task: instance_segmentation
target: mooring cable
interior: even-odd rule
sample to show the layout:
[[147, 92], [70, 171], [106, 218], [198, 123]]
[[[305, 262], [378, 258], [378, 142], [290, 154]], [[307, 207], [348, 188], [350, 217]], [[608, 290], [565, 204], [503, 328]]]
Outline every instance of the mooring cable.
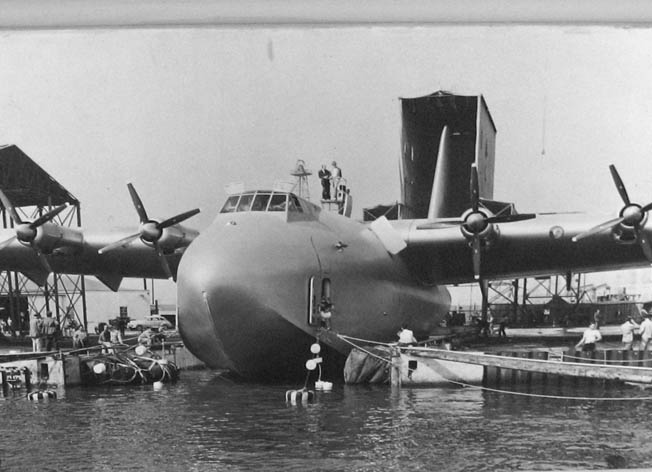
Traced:
[[497, 393], [530, 397], [552, 399], [572, 400], [591, 401], [645, 401], [652, 400], [652, 397], [612, 397], [608, 398], [602, 397], [584, 397], [572, 396], [554, 395], [538, 394], [523, 392], [519, 392], [511, 390], [505, 390], [469, 384], [444, 378], [442, 379], [447, 382], [467, 388]]

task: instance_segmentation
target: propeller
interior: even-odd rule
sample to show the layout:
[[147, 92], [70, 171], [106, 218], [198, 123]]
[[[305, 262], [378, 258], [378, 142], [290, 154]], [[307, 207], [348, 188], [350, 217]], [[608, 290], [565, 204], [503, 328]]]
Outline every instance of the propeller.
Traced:
[[481, 268], [481, 254], [482, 240], [481, 235], [491, 224], [498, 223], [504, 223], [528, 220], [536, 217], [536, 214], [517, 214], [495, 215], [489, 216], [485, 212], [480, 210], [480, 203], [477, 165], [473, 163], [471, 168], [470, 183], [470, 195], [471, 209], [464, 214], [461, 218], [440, 220], [418, 226], [418, 229], [441, 229], [453, 226], [461, 226], [466, 232], [470, 234], [470, 246], [472, 250], [472, 256], [474, 276], [475, 280], [480, 280]]
[[652, 262], [652, 248], [648, 239], [641, 230], [641, 223], [645, 220], [646, 214], [652, 207], [652, 203], [642, 206], [639, 204], [631, 202], [624, 184], [614, 165], [609, 166], [611, 175], [620, 196], [624, 203], [617, 218], [609, 220], [573, 237], [572, 241], [576, 242], [580, 240], [614, 228], [619, 225], [631, 228], [644, 254], [648, 261]]
[[1, 242], [0, 243], [0, 250], [4, 249], [16, 239], [22, 243], [30, 246], [34, 251], [39, 259], [42, 266], [49, 273], [53, 272], [51, 267], [44, 253], [37, 243], [36, 238], [38, 233], [37, 229], [44, 224], [50, 221], [63, 211], [68, 206], [65, 204], [58, 206], [31, 222], [22, 221], [14, 206], [4, 192], [0, 190], [0, 200], [5, 208], [8, 212], [15, 226], [15, 235]]
[[139, 238], [146, 244], [152, 246], [155, 250], [159, 258], [162, 267], [167, 277], [172, 279], [173, 275], [163, 250], [159, 242], [165, 228], [178, 224], [195, 215], [201, 211], [198, 208], [184, 212], [160, 222], [149, 218], [141, 199], [133, 186], [130, 182], [127, 186], [133, 203], [140, 219], [139, 231], [106, 246], [98, 250], [98, 254], [103, 254], [120, 247], [124, 247]]

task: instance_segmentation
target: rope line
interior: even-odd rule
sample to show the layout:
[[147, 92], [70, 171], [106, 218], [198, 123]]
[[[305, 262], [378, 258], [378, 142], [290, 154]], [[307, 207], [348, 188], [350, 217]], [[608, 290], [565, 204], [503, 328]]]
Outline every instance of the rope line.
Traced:
[[584, 362], [582, 363], [592, 364], [590, 363], [597, 364], [602, 363], [606, 364], [613, 363], [623, 364], [634, 363], [648, 362], [652, 363], [652, 358], [649, 357], [644, 359], [624, 359], [620, 360], [614, 359], [602, 359], [573, 356], [564, 353], [563, 358], [566, 359], [577, 359], [585, 361], [598, 361], [596, 362]]
[[[391, 359], [387, 359], [377, 355], [376, 354], [365, 349], [348, 340], [347, 338], [350, 337], [339, 334], [336, 335], [341, 338], [344, 341], [350, 344], [360, 351], [364, 352], [369, 355], [389, 364], [391, 364]], [[357, 339], [355, 338], [349, 338], [351, 339]], [[384, 344], [382, 343], [376, 343], [379, 344]], [[359, 341], [363, 341], [365, 340], [361, 340]]]
[[[346, 341], [350, 339], [351, 340], [359, 341], [361, 342], [373, 344], [382, 345], [390, 347], [396, 344], [386, 343], [358, 338], [353, 337], [341, 334], [338, 333], [337, 336]], [[353, 345], [355, 344], [351, 343], [349, 343]]]
[[570, 400], [593, 401], [647, 401], [652, 400], [652, 397], [613, 397], [609, 398], [601, 397], [587, 397], [571, 396], [553, 395], [537, 394], [497, 389], [469, 384], [444, 378], [444, 381], [457, 385], [468, 388], [496, 393], [539, 398]]

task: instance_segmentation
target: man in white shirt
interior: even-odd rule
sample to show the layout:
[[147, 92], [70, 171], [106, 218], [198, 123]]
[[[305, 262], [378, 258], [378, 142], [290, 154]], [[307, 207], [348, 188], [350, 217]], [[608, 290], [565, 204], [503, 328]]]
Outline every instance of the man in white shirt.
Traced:
[[331, 193], [331, 197], [335, 199], [339, 199], [338, 196], [338, 188], [340, 181], [342, 177], [342, 173], [341, 169], [337, 165], [337, 161], [332, 161], [331, 177], [333, 188]]
[[602, 338], [600, 331], [597, 328], [595, 323], [591, 323], [588, 328], [588, 329], [584, 331], [582, 339], [578, 343], [575, 347], [578, 349], [581, 347], [583, 351], [595, 351], [595, 344], [601, 340]]
[[406, 346], [416, 344], [417, 342], [416, 338], [415, 338], [412, 330], [408, 329], [407, 324], [403, 324], [401, 330], [399, 330], [397, 334], [399, 338], [398, 342], [399, 346]]
[[629, 316], [626, 322], [621, 325], [623, 348], [625, 350], [632, 350], [633, 341], [635, 332], [640, 326], [634, 321], [632, 316]]
[[652, 338], [652, 322], [651, 315], [644, 310], [641, 310], [641, 313], [645, 318], [641, 324], [639, 330], [641, 337], [641, 344], [640, 351], [646, 351], [649, 343]]

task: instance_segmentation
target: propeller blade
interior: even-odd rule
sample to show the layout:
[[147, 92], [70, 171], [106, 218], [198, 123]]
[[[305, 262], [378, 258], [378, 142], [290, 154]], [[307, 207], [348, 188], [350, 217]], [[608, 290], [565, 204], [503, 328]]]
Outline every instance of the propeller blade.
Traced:
[[649, 203], [641, 208], [641, 211], [644, 213], [652, 209], [652, 203]]
[[458, 226], [464, 223], [464, 220], [458, 219], [453, 219], [449, 220], [442, 220], [434, 222], [429, 223], [425, 223], [416, 227], [418, 230], [425, 229], [441, 229], [450, 228], [454, 226]]
[[481, 240], [479, 236], [475, 235], [472, 239], [472, 257], [473, 263], [474, 277], [476, 280], [480, 280], [480, 274]]
[[482, 299], [483, 307], [488, 301], [488, 287], [487, 282], [485, 279], [480, 278], [478, 281], [482, 297]]
[[119, 247], [127, 245], [140, 236], [140, 233], [137, 233], [126, 237], [120, 240], [110, 244], [98, 250], [98, 254], [103, 254]]
[[610, 165], [609, 168], [613, 179], [619, 193], [623, 201], [626, 205], [630, 205], [630, 201], [627, 192], [623, 183], [614, 165]]
[[532, 219], [536, 218], [536, 214], [511, 214], [513, 215], [495, 216], [487, 218], [487, 223], [503, 223], [521, 221]]
[[167, 259], [165, 256], [158, 243], [155, 243], [155, 248], [163, 269], [168, 279], [173, 278], [173, 275], [168, 263]]
[[47, 222], [51, 220], [65, 209], [68, 205], [64, 204], [57, 207], [45, 214], [40, 217], [28, 225], [32, 229], [37, 228]]
[[643, 232], [637, 230], [636, 235], [640, 246], [647, 260], [652, 264], [652, 248], [649, 241]]
[[37, 255], [43, 268], [47, 271], [48, 274], [53, 272], [48, 260], [44, 253], [40, 250], [38, 246], [35, 242], [31, 242], [31, 244], [30, 245]]
[[488, 295], [488, 282], [481, 278], [478, 280], [482, 298], [482, 320], [486, 322], [487, 320], [487, 313], [489, 304]]
[[149, 221], [148, 216], [143, 204], [134, 187], [131, 183], [128, 183], [128, 189], [132, 199], [134, 205], [139, 216], [141, 224]]
[[479, 193], [478, 172], [477, 167], [474, 163], [471, 167], [470, 192], [471, 203], [473, 212], [477, 212], [479, 208]]
[[197, 208], [180, 214], [165, 220], [157, 225], [159, 229], [167, 228], [168, 227], [180, 223], [185, 220], [199, 213], [200, 209]]
[[10, 216], [16, 226], [22, 224], [22, 221], [16, 210], [13, 205], [5, 194], [5, 193], [0, 190], [0, 199], [5, 209], [9, 212]]
[[0, 250], [4, 249], [6, 247], [14, 241], [18, 237], [15, 235], [11, 237], [0, 243]]
[[566, 287], [566, 291], [569, 292], [572, 290], [572, 274], [571, 272], [567, 272], [565, 275]]
[[624, 219], [622, 216], [617, 218], [613, 219], [596, 226], [583, 233], [581, 233], [573, 237], [571, 241], [576, 242], [587, 237], [592, 236], [599, 233], [611, 228], [616, 225], [621, 223]]

